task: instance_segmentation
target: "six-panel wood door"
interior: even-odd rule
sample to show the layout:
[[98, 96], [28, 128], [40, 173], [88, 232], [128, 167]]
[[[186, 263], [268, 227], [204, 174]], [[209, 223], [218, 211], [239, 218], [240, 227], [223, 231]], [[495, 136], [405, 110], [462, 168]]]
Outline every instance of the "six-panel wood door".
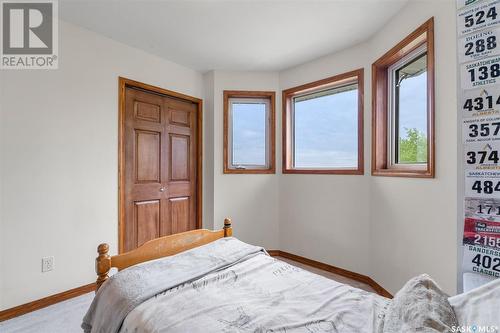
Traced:
[[124, 139], [124, 225], [123, 250], [128, 251], [134, 249], [150, 239], [194, 229], [196, 228], [196, 218], [197, 144], [197, 104], [190, 101], [179, 99], [128, 87], [125, 91]]

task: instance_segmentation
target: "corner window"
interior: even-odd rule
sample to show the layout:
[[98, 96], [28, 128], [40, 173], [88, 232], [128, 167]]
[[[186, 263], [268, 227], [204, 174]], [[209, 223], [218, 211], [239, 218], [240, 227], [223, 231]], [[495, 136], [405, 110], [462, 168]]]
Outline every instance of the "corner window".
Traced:
[[274, 102], [275, 96], [274, 92], [254, 92], [232, 91], [224, 91], [224, 173], [274, 173], [275, 168], [274, 163], [274, 118]]
[[359, 70], [283, 91], [284, 111], [284, 160], [283, 173], [358, 174], [363, 174], [363, 113], [363, 70]]
[[372, 174], [382, 176], [434, 177], [434, 98], [433, 20], [431, 19], [373, 64], [373, 129]]

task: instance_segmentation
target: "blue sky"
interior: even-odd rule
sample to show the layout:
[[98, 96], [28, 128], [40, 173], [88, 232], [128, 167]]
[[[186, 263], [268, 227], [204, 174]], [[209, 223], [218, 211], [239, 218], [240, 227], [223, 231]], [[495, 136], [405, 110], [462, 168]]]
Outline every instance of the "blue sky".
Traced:
[[265, 165], [266, 161], [265, 149], [266, 127], [265, 129], [266, 119], [265, 104], [232, 104], [233, 146], [233, 165]]
[[400, 87], [400, 107], [399, 111], [400, 115], [399, 124], [400, 137], [406, 137], [406, 132], [405, 128], [416, 128], [427, 136], [427, 128], [426, 119], [427, 105], [426, 107], [427, 99], [426, 89], [427, 85], [427, 73], [425, 72], [417, 76], [403, 80]]
[[[357, 111], [357, 89], [341, 93], [298, 102], [295, 105], [295, 167], [303, 168], [320, 167], [353, 168], [357, 167]], [[265, 151], [266, 123], [265, 104], [233, 104], [233, 164], [252, 165], [265, 165], [266, 161]], [[426, 134], [426, 100], [425, 96], [427, 75], [424, 73], [418, 76], [403, 81], [400, 90], [400, 137], [407, 137], [404, 128], [415, 128]]]
[[357, 89], [342, 93], [325, 96], [295, 103], [295, 167], [357, 167], [357, 118], [358, 109], [357, 97], [358, 93]]

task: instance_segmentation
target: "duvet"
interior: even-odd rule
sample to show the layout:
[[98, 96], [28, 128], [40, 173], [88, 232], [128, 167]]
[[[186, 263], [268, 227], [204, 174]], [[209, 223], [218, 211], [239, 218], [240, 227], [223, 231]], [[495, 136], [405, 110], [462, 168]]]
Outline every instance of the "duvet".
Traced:
[[246, 244], [234, 238], [223, 238], [206, 245], [172, 256], [132, 266], [112, 276], [99, 290], [82, 324], [83, 331], [100, 333], [115, 332], [127, 333], [138, 332], [174, 332], [205, 333], [209, 332], [296, 333], [318, 333], [322, 332], [343, 333], [382, 333], [384, 313], [390, 301], [378, 295], [348, 286], [309, 272], [270, 257], [262, 248]]

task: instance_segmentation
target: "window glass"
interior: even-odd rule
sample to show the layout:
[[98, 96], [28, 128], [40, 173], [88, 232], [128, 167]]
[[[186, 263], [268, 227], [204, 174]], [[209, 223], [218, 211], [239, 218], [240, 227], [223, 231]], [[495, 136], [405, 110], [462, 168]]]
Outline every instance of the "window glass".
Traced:
[[267, 106], [269, 105], [264, 102], [247, 102], [231, 101], [232, 139], [232, 157], [231, 162], [234, 167], [249, 165], [252, 166], [267, 166], [267, 161], [266, 137], [267, 130], [266, 126], [267, 122]]
[[395, 158], [394, 162], [398, 164], [418, 164], [427, 162], [427, 146], [428, 142], [427, 137], [427, 55], [424, 53], [395, 70], [395, 99], [394, 104], [395, 119], [394, 128]]
[[373, 87], [372, 102], [372, 176], [431, 178], [435, 178], [435, 122], [434, 87], [435, 83], [434, 58], [434, 18], [431, 18], [406, 37], [372, 64], [372, 83]]
[[336, 88], [310, 94], [298, 96], [293, 99], [293, 164], [295, 168], [358, 168], [358, 84], [352, 84], [347, 86]]

